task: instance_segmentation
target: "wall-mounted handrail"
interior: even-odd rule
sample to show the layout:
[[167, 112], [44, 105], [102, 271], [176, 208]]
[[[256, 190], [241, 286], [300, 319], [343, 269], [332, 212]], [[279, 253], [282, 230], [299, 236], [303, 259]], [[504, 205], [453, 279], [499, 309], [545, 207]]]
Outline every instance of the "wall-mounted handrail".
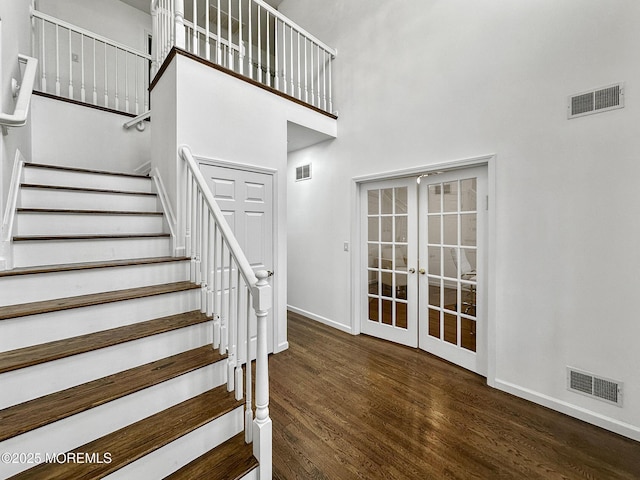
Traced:
[[128, 129], [135, 125], [137, 130], [144, 131], [145, 128], [144, 121], [151, 117], [151, 111], [149, 110], [139, 115], [124, 123], [123, 126], [124, 129]]
[[38, 61], [37, 59], [19, 53], [18, 58], [19, 63], [27, 63], [22, 78], [22, 82], [20, 86], [15, 108], [13, 114], [7, 114], [3, 112], [0, 115], [0, 124], [4, 127], [15, 127], [25, 125], [28, 115], [31, 98], [35, 80]]

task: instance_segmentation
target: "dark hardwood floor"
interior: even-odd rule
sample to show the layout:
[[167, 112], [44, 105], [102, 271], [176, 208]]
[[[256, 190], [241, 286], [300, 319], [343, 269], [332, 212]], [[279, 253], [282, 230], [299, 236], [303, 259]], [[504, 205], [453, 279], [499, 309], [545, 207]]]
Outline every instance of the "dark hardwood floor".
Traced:
[[625, 438], [486, 386], [483, 378], [440, 360], [424, 352], [365, 336], [352, 336], [291, 313], [289, 317], [289, 350], [270, 357], [270, 412], [273, 422], [273, 443], [274, 480], [322, 479], [339, 480], [362, 479], [640, 479], [640, 443]]

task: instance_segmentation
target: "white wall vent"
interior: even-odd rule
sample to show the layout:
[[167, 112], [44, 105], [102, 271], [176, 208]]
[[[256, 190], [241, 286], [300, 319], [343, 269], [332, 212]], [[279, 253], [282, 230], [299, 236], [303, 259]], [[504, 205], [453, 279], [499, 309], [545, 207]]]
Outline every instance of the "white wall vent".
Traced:
[[568, 118], [570, 119], [586, 115], [622, 108], [624, 107], [624, 83], [617, 84], [570, 96], [568, 103]]
[[617, 405], [622, 407], [622, 401], [623, 383], [621, 382], [597, 376], [591, 373], [579, 370], [571, 367], [567, 367], [567, 388], [571, 391], [585, 395]]
[[298, 181], [307, 180], [311, 178], [311, 164], [306, 164], [308, 165], [303, 165], [296, 168], [296, 181]]

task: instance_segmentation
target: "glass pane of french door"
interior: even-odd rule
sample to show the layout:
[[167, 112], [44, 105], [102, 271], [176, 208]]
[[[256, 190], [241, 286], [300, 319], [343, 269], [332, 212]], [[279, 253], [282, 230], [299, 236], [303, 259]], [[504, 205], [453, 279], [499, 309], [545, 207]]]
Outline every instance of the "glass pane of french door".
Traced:
[[374, 183], [365, 185], [361, 188], [362, 235], [364, 275], [365, 283], [363, 298], [365, 303], [363, 306], [364, 318], [361, 324], [361, 332], [407, 345], [417, 346], [417, 321], [416, 314], [417, 292], [416, 265], [417, 245], [416, 184], [415, 179], [402, 179]]
[[477, 352], [484, 349], [484, 342], [479, 334], [479, 315], [482, 311], [479, 295], [479, 283], [484, 265], [482, 255], [485, 211], [479, 208], [486, 193], [486, 170], [483, 166], [426, 177], [420, 184], [420, 274], [420, 336], [419, 347], [471, 370], [483, 373], [477, 358]]

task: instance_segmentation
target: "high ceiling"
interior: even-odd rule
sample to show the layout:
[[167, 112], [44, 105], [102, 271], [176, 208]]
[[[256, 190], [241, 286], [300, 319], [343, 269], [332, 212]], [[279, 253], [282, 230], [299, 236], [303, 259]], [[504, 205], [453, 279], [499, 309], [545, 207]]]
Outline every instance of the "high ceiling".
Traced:
[[[146, 13], [150, 13], [150, 0], [121, 0], [122, 2], [134, 7]], [[284, 0], [263, 0], [268, 4], [275, 8]], [[216, 1], [212, 0], [210, 1]]]

